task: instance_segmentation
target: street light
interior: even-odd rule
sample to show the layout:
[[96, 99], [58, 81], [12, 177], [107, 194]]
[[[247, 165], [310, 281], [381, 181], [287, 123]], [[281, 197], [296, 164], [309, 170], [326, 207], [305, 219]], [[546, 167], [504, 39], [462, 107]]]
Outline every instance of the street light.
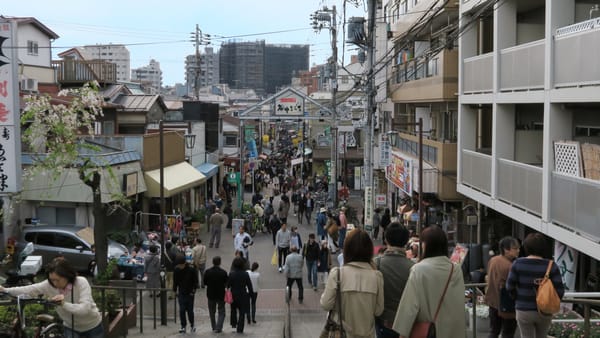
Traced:
[[191, 150], [190, 154], [190, 158], [189, 162], [192, 166], [193, 164], [192, 160], [193, 154], [193, 149], [195, 146], [195, 142], [196, 136], [195, 134], [187, 133], [184, 136], [186, 149], [190, 149]]

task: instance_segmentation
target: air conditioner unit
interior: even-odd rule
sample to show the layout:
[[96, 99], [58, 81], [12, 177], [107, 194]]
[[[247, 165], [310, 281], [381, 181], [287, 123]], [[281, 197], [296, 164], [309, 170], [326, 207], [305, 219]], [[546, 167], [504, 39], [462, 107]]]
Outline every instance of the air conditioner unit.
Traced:
[[22, 79], [21, 82], [21, 90], [26, 91], [38, 91], [38, 80], [36, 79]]

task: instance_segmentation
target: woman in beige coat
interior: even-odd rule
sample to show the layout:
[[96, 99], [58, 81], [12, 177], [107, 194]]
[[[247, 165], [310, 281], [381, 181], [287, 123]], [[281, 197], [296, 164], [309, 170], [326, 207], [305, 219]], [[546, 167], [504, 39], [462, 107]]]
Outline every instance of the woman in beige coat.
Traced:
[[449, 279], [448, 288], [441, 304], [440, 310], [435, 324], [437, 331], [437, 338], [449, 338], [464, 337], [466, 333], [466, 328], [464, 310], [464, 282], [460, 266], [456, 266], [452, 269], [453, 264], [448, 258], [448, 247], [446, 233], [439, 227], [433, 224], [422, 231], [420, 241], [423, 251], [420, 261], [412, 267], [407, 283], [402, 295], [397, 311], [393, 326], [393, 330], [399, 333], [400, 337], [409, 337], [411, 329], [415, 321], [424, 322], [433, 321], [437, 307], [440, 302], [446, 283]]
[[343, 326], [349, 338], [375, 338], [375, 331], [374, 318], [382, 313], [384, 308], [383, 279], [381, 272], [377, 271], [372, 264], [373, 252], [373, 244], [367, 232], [359, 229], [355, 229], [349, 233], [345, 241], [343, 253], [344, 257], [344, 265], [340, 268], [332, 268], [324, 291], [320, 300], [321, 306], [325, 311], [334, 310], [334, 320], [339, 323], [336, 299], [337, 277], [340, 276], [341, 296], [341, 307]]

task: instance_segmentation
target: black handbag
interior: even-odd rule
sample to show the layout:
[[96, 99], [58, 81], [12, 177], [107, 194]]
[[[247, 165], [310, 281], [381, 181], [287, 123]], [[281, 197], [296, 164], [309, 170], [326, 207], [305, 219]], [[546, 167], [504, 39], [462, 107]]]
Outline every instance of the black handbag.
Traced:
[[336, 303], [338, 307], [338, 315], [339, 323], [335, 322], [332, 318], [333, 310], [329, 311], [325, 325], [319, 337], [322, 338], [346, 338], [346, 334], [342, 322], [341, 297], [340, 282], [341, 266], [338, 271], [336, 283]]

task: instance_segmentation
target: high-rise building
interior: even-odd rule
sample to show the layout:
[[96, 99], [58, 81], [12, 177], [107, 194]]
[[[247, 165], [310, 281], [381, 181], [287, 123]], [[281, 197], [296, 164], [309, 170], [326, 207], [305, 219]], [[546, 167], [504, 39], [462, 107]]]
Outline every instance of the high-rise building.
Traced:
[[295, 72], [308, 69], [309, 49], [308, 45], [267, 45], [264, 40], [255, 42], [231, 42], [223, 44], [220, 50], [219, 64], [220, 82], [228, 84], [232, 88], [250, 88], [255, 90], [258, 95], [271, 94], [276, 92], [280, 87], [290, 85]]
[[105, 45], [99, 44], [97, 45], [88, 45], [81, 47], [76, 47], [77, 51], [82, 55], [85, 60], [103, 60], [108, 61], [117, 65], [117, 81], [130, 82], [130, 53], [125, 45], [117, 44], [109, 44]]
[[162, 72], [160, 68], [160, 63], [153, 59], [151, 59], [149, 65], [138, 68], [132, 70], [131, 75], [131, 80], [134, 82], [139, 82], [144, 90], [146, 92], [150, 94], [159, 94], [162, 84]]
[[189, 55], [186, 57], [185, 64], [185, 75], [188, 94], [193, 93], [196, 87], [196, 83], [199, 88], [206, 86], [217, 84], [219, 83], [219, 53], [214, 51], [214, 47], [206, 47], [204, 53], [200, 52], [199, 63], [199, 68], [198, 65], [198, 61], [195, 54]]
[[271, 45], [267, 44], [265, 47], [265, 64], [264, 71], [265, 91], [270, 94], [278, 92], [281, 88], [291, 84], [291, 78], [299, 71], [309, 70], [309, 45]]

